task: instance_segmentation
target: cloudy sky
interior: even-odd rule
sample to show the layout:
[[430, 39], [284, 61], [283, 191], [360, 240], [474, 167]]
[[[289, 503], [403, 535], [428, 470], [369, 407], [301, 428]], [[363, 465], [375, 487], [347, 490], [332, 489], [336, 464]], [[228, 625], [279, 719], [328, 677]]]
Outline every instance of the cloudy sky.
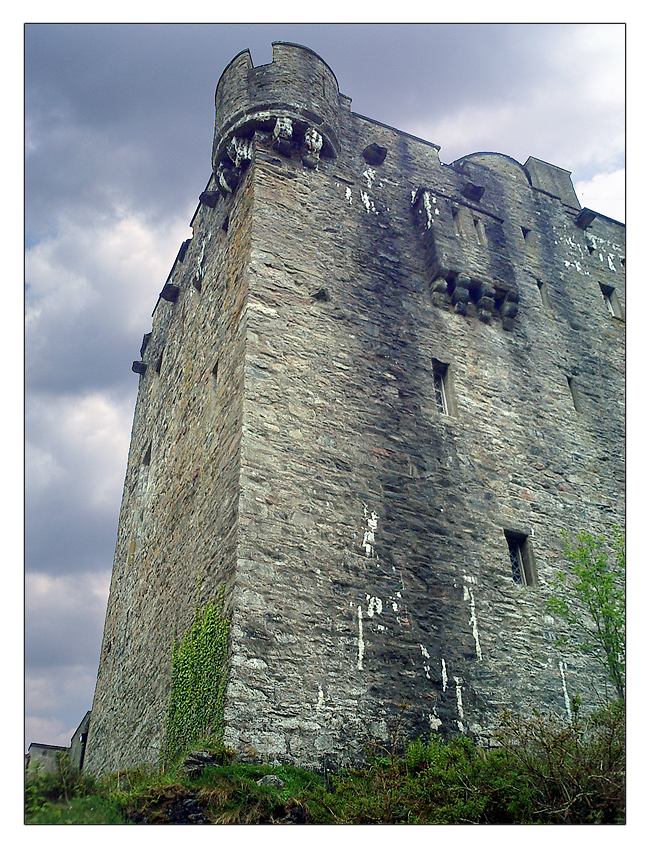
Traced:
[[26, 437], [27, 500], [26, 515], [26, 740], [65, 745], [92, 699], [137, 382], [129, 368], [150, 325], [152, 308], [182, 240], [190, 235], [188, 224], [209, 175], [215, 85], [225, 64], [240, 50], [249, 46], [255, 65], [270, 61], [272, 40], [292, 40], [312, 47], [332, 66], [355, 111], [440, 144], [443, 163], [477, 150], [499, 150], [523, 162], [530, 154], [571, 170], [581, 203], [622, 221], [624, 214], [624, 28], [617, 25], [104, 25], [30, 25], [26, 31]]

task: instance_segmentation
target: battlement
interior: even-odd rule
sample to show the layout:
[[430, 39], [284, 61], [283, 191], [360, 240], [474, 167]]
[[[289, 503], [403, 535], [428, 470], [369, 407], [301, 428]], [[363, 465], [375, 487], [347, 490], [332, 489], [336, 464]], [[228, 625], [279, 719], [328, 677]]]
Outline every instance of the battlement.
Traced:
[[240, 151], [251, 139], [256, 130], [272, 133], [279, 150], [297, 143], [305, 147], [306, 154], [317, 160], [319, 155], [335, 158], [340, 150], [340, 119], [341, 103], [349, 105], [349, 99], [341, 97], [336, 76], [326, 63], [311, 49], [288, 42], [273, 42], [273, 62], [255, 67], [248, 49], [237, 54], [223, 72], [217, 85], [215, 96], [216, 117], [212, 159], [214, 172], [218, 174], [233, 165], [238, 167], [242, 158]]

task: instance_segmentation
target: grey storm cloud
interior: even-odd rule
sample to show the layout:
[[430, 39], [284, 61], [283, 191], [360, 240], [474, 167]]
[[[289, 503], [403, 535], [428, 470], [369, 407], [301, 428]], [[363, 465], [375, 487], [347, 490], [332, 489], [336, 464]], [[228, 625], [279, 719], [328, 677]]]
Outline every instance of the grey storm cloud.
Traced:
[[270, 62], [272, 40], [294, 41], [311, 47], [330, 64], [355, 111], [440, 144], [444, 163], [476, 150], [493, 149], [522, 160], [530, 154], [572, 170], [579, 187], [601, 202], [600, 211], [618, 218], [623, 190], [624, 28], [619, 25], [263, 25], [27, 25], [25, 42], [26, 162], [26, 529], [27, 741], [64, 743], [90, 705], [98, 657], [137, 382], [129, 367], [149, 326], [154, 305], [209, 175], [215, 86], [222, 69], [239, 50], [249, 47], [255, 64]]

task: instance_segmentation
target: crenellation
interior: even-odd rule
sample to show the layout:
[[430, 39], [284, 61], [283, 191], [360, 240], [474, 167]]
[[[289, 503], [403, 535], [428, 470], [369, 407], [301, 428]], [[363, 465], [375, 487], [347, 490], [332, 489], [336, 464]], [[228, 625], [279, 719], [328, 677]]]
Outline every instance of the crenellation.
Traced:
[[[276, 42], [271, 63], [254, 68], [248, 50], [237, 55], [218, 80], [212, 174], [153, 315], [141, 352], [139, 386], [86, 764], [92, 773], [157, 759], [163, 746], [173, 640], [187, 629], [197, 608], [224, 592], [230, 627], [230, 671], [220, 735], [241, 757], [317, 765], [325, 755], [333, 765], [359, 761], [369, 735], [387, 741], [399, 718], [413, 735], [465, 733], [489, 742], [501, 709], [567, 712], [573, 694], [595, 704], [603, 676], [590, 659], [574, 651], [559, 654], [544, 605], [549, 586], [562, 565], [562, 533], [584, 527], [600, 531], [623, 521], [624, 235], [622, 225], [598, 214], [585, 226], [568, 171], [530, 157], [524, 165], [498, 153], [480, 152], [442, 166], [438, 146], [352, 112], [330, 68], [312, 50]], [[507, 533], [521, 549], [524, 572], [515, 580]]]

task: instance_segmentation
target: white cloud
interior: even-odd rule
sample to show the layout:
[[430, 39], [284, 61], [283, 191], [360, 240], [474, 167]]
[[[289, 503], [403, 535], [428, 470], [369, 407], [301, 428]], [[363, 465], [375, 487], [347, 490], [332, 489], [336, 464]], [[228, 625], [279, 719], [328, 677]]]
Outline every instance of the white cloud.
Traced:
[[[526, 85], [520, 81], [515, 55], [505, 57], [512, 65], [510, 77], [498, 88], [481, 87], [481, 81], [477, 79], [476, 87], [458, 98], [457, 107], [430, 117], [415, 118], [408, 128], [411, 132], [440, 144], [443, 162], [449, 162], [475, 151], [493, 151], [508, 154], [523, 163], [529, 156], [534, 156], [585, 176], [621, 166], [624, 144], [624, 56], [622, 27], [579, 26], [558, 28], [529, 57], [519, 56]], [[534, 77], [529, 75], [532, 61], [538, 64]]]
[[590, 180], [577, 182], [575, 188], [582, 205], [622, 222], [625, 222], [625, 169], [618, 169], [612, 172], [599, 173], [593, 176]]
[[116, 399], [106, 392], [89, 392], [76, 395], [54, 396], [37, 396], [30, 402], [27, 419], [27, 425], [30, 438], [27, 448], [27, 493], [30, 500], [53, 484], [73, 487], [88, 511], [112, 509], [119, 500], [124, 478], [133, 411], [130, 399]]
[[62, 219], [56, 234], [30, 248], [26, 254], [26, 278], [30, 287], [27, 308], [27, 317], [31, 333], [40, 334], [53, 328], [62, 319], [93, 322], [93, 317], [138, 329], [146, 325], [154, 305], [157, 288], [162, 286], [181, 243], [189, 235], [185, 216], [178, 216], [155, 227], [132, 211], [119, 217], [101, 218], [93, 221], [71, 218]]

